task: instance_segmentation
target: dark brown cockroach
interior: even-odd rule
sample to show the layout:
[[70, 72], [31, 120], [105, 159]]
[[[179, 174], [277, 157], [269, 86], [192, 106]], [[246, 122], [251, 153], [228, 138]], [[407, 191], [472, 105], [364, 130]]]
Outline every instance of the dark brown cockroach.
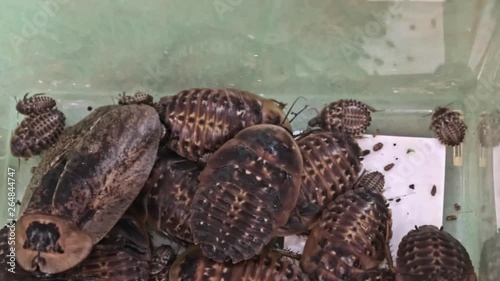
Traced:
[[388, 171], [392, 169], [395, 165], [394, 163], [391, 163], [387, 165], [384, 167], [385, 172], [386, 171]]
[[357, 180], [362, 167], [360, 156], [362, 152], [356, 141], [348, 134], [337, 132], [310, 131], [310, 132], [301, 136], [297, 140], [304, 163], [304, 167], [301, 178], [302, 183], [298, 200], [295, 208], [286, 225], [280, 229], [279, 235], [285, 235], [300, 234], [310, 229], [315, 221], [318, 217], [323, 207], [345, 191], [353, 188], [354, 184]]
[[191, 247], [178, 257], [170, 269], [170, 280], [228, 281], [252, 281], [256, 280], [263, 281], [306, 281], [310, 280], [301, 270], [297, 261], [272, 251], [263, 253], [249, 260], [235, 264], [230, 262], [218, 263], [204, 256], [202, 251], [197, 247]]
[[432, 189], [431, 190], [431, 195], [434, 196], [435, 196], [437, 192], [437, 189], [436, 185], [433, 185]]
[[500, 110], [496, 110], [492, 113], [483, 115], [478, 127], [478, 133], [480, 142], [483, 147], [497, 147], [500, 143]]
[[330, 103], [322, 110], [318, 116], [309, 121], [308, 125], [312, 127], [318, 126], [326, 131], [336, 131], [338, 130], [349, 134], [353, 136], [359, 136], [363, 134], [369, 126], [371, 122], [371, 112], [376, 111], [367, 105], [359, 101], [350, 99], [342, 99], [335, 102]]
[[256, 124], [269, 124], [280, 125], [291, 132], [291, 126], [280, 106], [273, 101], [246, 91], [231, 89], [191, 89], [182, 91], [175, 95], [161, 98], [156, 107], [162, 121], [169, 133], [165, 145], [181, 156], [190, 160], [205, 162], [206, 156], [214, 152], [243, 129]]
[[63, 113], [56, 109], [52, 109], [39, 114], [28, 117], [24, 119], [14, 132], [11, 138], [11, 152], [13, 156], [23, 158], [29, 158], [33, 156], [38, 155], [56, 143], [63, 131], [65, 126], [65, 117]]
[[264, 246], [268, 244], [275, 235], [278, 229], [286, 223], [292, 211], [296, 204], [299, 193], [303, 165], [300, 150], [290, 133], [283, 128], [275, 125], [262, 124], [252, 126], [241, 131], [232, 139], [215, 152], [200, 175], [200, 182], [192, 203], [193, 209], [190, 224], [195, 244], [199, 244], [207, 257], [219, 262], [230, 260], [235, 263], [251, 258], [261, 251]]
[[[67, 271], [59, 273], [48, 275], [37, 272], [30, 272], [26, 271], [13, 260], [15, 274], [10, 271], [11, 265], [7, 264], [9, 257], [5, 255], [10, 253], [7, 237], [8, 229], [5, 228], [0, 231], [0, 261], [2, 262], [0, 266], [0, 280], [21, 281], [34, 281], [38, 280], [55, 281], [76, 281], [85, 280], [89, 281], [120, 280], [128, 281], [137, 280], [148, 280], [151, 255], [148, 235], [142, 224], [133, 219], [123, 217], [99, 243], [95, 245], [90, 253], [81, 263]], [[12, 234], [13, 239], [15, 234]]]
[[169, 281], [169, 274], [171, 265], [173, 264], [176, 258], [176, 254], [173, 248], [169, 245], [161, 245], [155, 249], [153, 253], [152, 260], [150, 268], [150, 276], [148, 281]]
[[[313, 276], [318, 272], [328, 273], [341, 278], [346, 268], [350, 270], [352, 274], [366, 270], [375, 269], [386, 257], [390, 257], [388, 242], [392, 235], [392, 228], [391, 211], [388, 207], [386, 198], [379, 192], [370, 188], [359, 188], [345, 192], [325, 207], [319, 221], [312, 229], [310, 235], [305, 244], [301, 261], [301, 265], [305, 272], [309, 273], [312, 279], [319, 280]], [[324, 279], [328, 281], [337, 279]]]
[[378, 151], [382, 149], [383, 147], [383, 143], [380, 142], [376, 144], [373, 146], [373, 151]]
[[47, 111], [53, 110], [56, 105], [56, 101], [43, 93], [33, 94], [35, 95], [28, 97], [29, 93], [26, 93], [22, 100], [18, 101], [16, 105], [16, 110], [20, 113], [28, 116], [37, 115]]
[[454, 111], [446, 107], [438, 107], [434, 112], [431, 123], [430, 128], [435, 134], [441, 143], [448, 146], [457, 146], [462, 143], [466, 135], [467, 127], [465, 123], [462, 118], [462, 114], [458, 111]]
[[189, 223], [192, 211], [191, 206], [194, 195], [199, 183], [198, 178], [202, 170], [197, 164], [181, 157], [169, 152], [160, 154], [145, 185], [138, 196], [134, 205], [139, 210], [139, 216], [143, 218], [151, 226], [156, 230], [161, 231], [182, 241], [192, 243], [193, 239]]
[[495, 281], [500, 280], [500, 233], [497, 233], [496, 235], [489, 239], [484, 243], [482, 248], [480, 261], [479, 280], [484, 281]]
[[448, 233], [433, 226], [425, 225], [410, 231], [401, 241], [397, 254], [397, 258], [396, 281], [403, 281], [432, 280], [453, 281], [475, 281], [477, 280], [471, 260], [467, 251], [460, 242]]
[[115, 224], [133, 201], [146, 181], [153, 166], [158, 149], [162, 128], [157, 113], [153, 107], [142, 105], [116, 106], [100, 107], [76, 124], [64, 131], [56, 145], [47, 151], [31, 180], [20, 207], [20, 218], [16, 226], [16, 258], [22, 268], [28, 271], [38, 270], [43, 273], [57, 273], [70, 269], [87, 257], [93, 245], [99, 242]]
[[130, 96], [123, 92], [123, 93], [119, 95], [118, 102], [119, 106], [120, 105], [141, 104], [152, 105], [153, 101], [153, 97], [150, 95], [144, 92], [138, 92], [133, 95], [135, 96]]
[[357, 187], [364, 187], [373, 189], [377, 191], [382, 192], [384, 188], [385, 184], [385, 176], [381, 173], [377, 171], [372, 172], [368, 173], [363, 173], [355, 185]]

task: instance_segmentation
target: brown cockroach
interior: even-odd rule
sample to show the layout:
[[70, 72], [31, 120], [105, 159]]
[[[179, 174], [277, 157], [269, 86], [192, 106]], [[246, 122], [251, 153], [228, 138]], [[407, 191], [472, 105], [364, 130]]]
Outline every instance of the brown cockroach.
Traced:
[[184, 90], [175, 95], [161, 98], [156, 107], [161, 120], [169, 133], [164, 144], [181, 156], [190, 160], [205, 162], [207, 156], [214, 152], [226, 142], [234, 137], [239, 131], [250, 126], [258, 124], [270, 124], [279, 125], [291, 132], [291, 126], [280, 106], [272, 100], [266, 99], [250, 92], [233, 89], [214, 89], [197, 88]]
[[170, 281], [169, 276], [170, 268], [174, 262], [176, 258], [176, 253], [173, 248], [169, 245], [161, 245], [155, 249], [152, 256], [152, 260], [150, 268], [150, 276], [148, 281]]
[[191, 247], [178, 257], [170, 269], [170, 280], [230, 281], [252, 281], [256, 280], [263, 281], [309, 281], [308, 276], [302, 272], [297, 261], [273, 251], [265, 252], [251, 259], [235, 264], [230, 262], [222, 263], [218, 263], [204, 256], [202, 250], [197, 247]]
[[16, 110], [20, 113], [24, 115], [31, 116], [37, 115], [53, 109], [56, 105], [56, 101], [43, 93], [33, 94], [35, 95], [28, 97], [29, 93], [26, 93], [22, 100], [18, 101], [16, 105]]
[[371, 121], [371, 112], [375, 112], [376, 110], [362, 102], [350, 99], [343, 99], [330, 103], [322, 110], [318, 116], [310, 120], [307, 124], [311, 127], [319, 126], [322, 129], [326, 131], [336, 131], [338, 130], [349, 134], [356, 137], [362, 135], [370, 125]]
[[309, 230], [312, 225], [318, 217], [324, 206], [346, 191], [353, 188], [356, 181], [362, 168], [361, 159], [361, 150], [354, 138], [347, 134], [339, 132], [310, 131], [296, 139], [302, 154], [303, 166], [304, 167], [301, 178], [302, 183], [298, 200], [295, 208], [286, 225], [280, 229], [279, 235], [286, 235], [299, 234]]
[[25, 118], [16, 129], [11, 137], [11, 142], [10, 146], [12, 155], [21, 158], [29, 158], [38, 155], [50, 147], [54, 146], [65, 128], [65, 117], [63, 113], [56, 109], [52, 109], [42, 112], [42, 113]]
[[64, 131], [56, 145], [47, 150], [33, 177], [23, 198], [20, 210], [21, 215], [16, 226], [16, 257], [19, 264], [24, 270], [55, 274], [67, 270], [75, 266], [85, 259], [92, 249], [111, 229], [125, 212], [138, 194], [145, 183], [154, 164], [161, 136], [162, 127], [156, 111], [153, 107], [142, 105], [119, 106], [101, 106], [76, 124]]
[[433, 113], [430, 128], [435, 134], [441, 143], [448, 146], [457, 146], [462, 143], [466, 135], [467, 127], [465, 123], [462, 118], [462, 114], [460, 112], [452, 110], [446, 107], [437, 107]]
[[381, 173], [377, 171], [372, 172], [368, 173], [363, 173], [359, 178], [356, 184], [354, 185], [357, 187], [364, 187], [373, 189], [379, 192], [382, 192], [385, 186], [385, 176]]
[[313, 227], [305, 245], [301, 261], [301, 265], [304, 271], [310, 274], [311, 278], [315, 280], [314, 274], [330, 274], [341, 278], [344, 271], [349, 270], [350, 274], [375, 269], [386, 258], [390, 259], [390, 254], [388, 242], [392, 236], [392, 226], [391, 211], [388, 207], [386, 198], [379, 192], [371, 188], [358, 188], [346, 192], [338, 197], [325, 208], [318, 223]]
[[25, 270], [15, 262], [15, 257], [12, 261], [15, 273], [8, 270], [12, 267], [8, 263], [9, 246], [7, 236], [15, 237], [15, 233], [11, 233], [7, 227], [3, 228], [0, 232], [0, 280], [21, 281], [34, 281], [38, 280], [55, 281], [77, 281], [84, 280], [91, 281], [114, 280], [132, 281], [135, 280], [148, 280], [151, 255], [149, 241], [149, 237], [142, 224], [136, 220], [128, 217], [123, 217], [99, 243], [95, 245], [89, 255], [80, 263], [67, 271], [48, 275], [39, 271], [31, 272]]
[[252, 126], [241, 131], [232, 139], [227, 142], [210, 157], [206, 166], [199, 177], [200, 182], [192, 203], [193, 209], [190, 224], [195, 244], [199, 244], [205, 256], [218, 262], [224, 262], [230, 260], [234, 263], [250, 259], [261, 251], [263, 247], [271, 241], [278, 229], [286, 223], [296, 203], [299, 194], [301, 174], [303, 166], [300, 150], [291, 134], [283, 128], [275, 125], [262, 124]]
[[467, 251], [464, 247], [458, 240], [448, 233], [434, 226], [428, 225], [424, 225], [410, 231], [401, 241], [397, 254], [396, 281], [403, 281], [432, 280], [455, 281], [475, 281], [477, 280], [471, 260]]

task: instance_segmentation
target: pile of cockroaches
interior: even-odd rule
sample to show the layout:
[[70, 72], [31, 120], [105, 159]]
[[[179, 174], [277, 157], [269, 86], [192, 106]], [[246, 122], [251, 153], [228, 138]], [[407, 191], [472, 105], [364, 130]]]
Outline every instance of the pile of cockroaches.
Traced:
[[[326, 105], [320, 113], [308, 123], [309, 128], [298, 135], [293, 135], [291, 125], [284, 111], [285, 104], [244, 91], [233, 89], [188, 89], [153, 103], [153, 97], [140, 92], [133, 96], [121, 95], [119, 104], [97, 108], [84, 119], [64, 131], [48, 129], [28, 119], [22, 122], [23, 135], [13, 134], [11, 147], [13, 155], [25, 158], [41, 153], [32, 143], [48, 138], [58, 141], [44, 153], [30, 184], [30, 193], [23, 198], [22, 210], [15, 233], [16, 239], [17, 267], [15, 275], [6, 269], [9, 229], [3, 228], [0, 244], [0, 280], [213, 280], [217, 281], [256, 280], [402, 280], [475, 280], [475, 274], [466, 250], [455, 238], [438, 228], [425, 225], [409, 233], [399, 247], [397, 264], [393, 265], [389, 245], [392, 232], [391, 211], [383, 194], [384, 180], [380, 172], [363, 173], [363, 154], [356, 140], [366, 132], [375, 109], [357, 100], [339, 100]], [[438, 109], [431, 126], [442, 141], [454, 145], [462, 141], [466, 127], [457, 114], [448, 109]], [[276, 248], [274, 238], [301, 234], [308, 237], [303, 253], [299, 254]], [[167, 245], [152, 250], [146, 231], [159, 232], [188, 249], [178, 255]], [[51, 98], [38, 96], [29, 98], [25, 97], [16, 108], [38, 108], [52, 113], [55, 102]], [[40, 124], [49, 124], [51, 120], [41, 120]], [[382, 269], [384, 259], [389, 265]], [[22, 142], [30, 135], [30, 141]]]

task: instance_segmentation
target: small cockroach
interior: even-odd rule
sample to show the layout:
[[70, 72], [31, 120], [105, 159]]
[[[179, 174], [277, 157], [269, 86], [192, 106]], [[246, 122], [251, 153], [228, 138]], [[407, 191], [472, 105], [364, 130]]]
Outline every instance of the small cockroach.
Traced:
[[133, 95], [135, 96], [129, 96], [124, 92], [120, 94], [119, 93], [118, 104], [120, 105], [141, 104], [151, 105], [153, 102], [153, 97], [150, 95], [144, 92], [138, 92]]
[[446, 221], [453, 221], [457, 220], [457, 216], [455, 215], [450, 215], [446, 217]]
[[[337, 275], [337, 278], [343, 278], [339, 273], [345, 272], [346, 268], [358, 271], [375, 269], [386, 257], [390, 256], [388, 242], [392, 236], [392, 226], [391, 211], [388, 207], [386, 198], [379, 192], [370, 188], [358, 188], [342, 194], [325, 208], [318, 223], [312, 228], [311, 233], [305, 244], [301, 261], [301, 266], [305, 272], [309, 273], [312, 280], [319, 280], [323, 274]], [[324, 279], [328, 280], [346, 280], [346, 279]]]
[[465, 123], [462, 118], [462, 114], [460, 112], [452, 110], [446, 107], [437, 107], [434, 112], [431, 123], [430, 128], [435, 134], [441, 143], [448, 146], [457, 146], [462, 143], [466, 135], [467, 127]]
[[33, 115], [26, 118], [21, 122], [12, 135], [10, 148], [13, 156], [21, 158], [29, 158], [38, 155], [42, 152], [55, 144], [64, 130], [65, 124], [65, 117], [63, 113], [55, 108], [51, 110], [48, 110], [37, 115]]
[[478, 127], [478, 133], [480, 142], [483, 147], [497, 147], [500, 143], [500, 110], [496, 110], [492, 113], [483, 115]]
[[268, 244], [275, 235], [277, 230], [286, 223], [296, 204], [300, 192], [301, 176], [303, 164], [299, 147], [289, 132], [280, 126], [265, 124], [251, 126], [241, 131], [232, 139], [227, 142], [211, 156], [199, 177], [200, 182], [193, 199], [190, 225], [193, 235], [194, 243], [200, 246], [205, 256], [218, 262], [231, 261], [235, 263], [252, 258]]
[[458, 240], [448, 233], [434, 226], [426, 225], [415, 228], [403, 237], [397, 252], [397, 256], [396, 281], [403, 281], [426, 280], [461, 281], [475, 281], [477, 280], [471, 260], [467, 251], [464, 247]]
[[386, 171], [388, 171], [392, 169], [395, 165], [394, 163], [391, 163], [387, 165], [384, 167], [385, 172]]
[[173, 264], [176, 258], [176, 253], [173, 248], [169, 245], [161, 245], [154, 250], [150, 267], [150, 276], [148, 281], [169, 281], [169, 273], [171, 265]]
[[356, 100], [348, 99], [342, 99], [335, 102], [330, 103], [322, 110], [318, 116], [310, 120], [307, 124], [311, 127], [319, 126], [323, 131], [341, 131], [357, 137], [363, 134], [369, 126], [371, 122], [371, 112], [376, 111], [364, 103]]
[[376, 144], [373, 146], [373, 151], [376, 151], [374, 152], [381, 150], [383, 147], [383, 143], [380, 142]]
[[457, 203], [454, 204], [454, 208], [456, 211], [460, 211], [461, 210], [461, 206]]
[[385, 176], [381, 173], [377, 171], [372, 172], [368, 173], [363, 173], [356, 184], [356, 188], [363, 187], [370, 188], [380, 192], [382, 192], [384, 188], [385, 184]]
[[437, 192], [437, 189], [436, 185], [433, 185], [432, 189], [431, 190], [431, 195], [434, 196], [435, 196]]
[[309, 230], [312, 225], [318, 217], [323, 207], [344, 192], [353, 188], [359, 176], [362, 167], [361, 158], [361, 149], [353, 137], [345, 133], [339, 132], [311, 131], [303, 135], [296, 140], [302, 154], [303, 168], [301, 179], [302, 182], [299, 197], [295, 208], [286, 225], [281, 228], [279, 232], [280, 236], [299, 234]]
[[252, 259], [235, 264], [229, 262], [223, 263], [216, 262], [204, 256], [202, 251], [198, 247], [194, 246], [179, 255], [173, 264], [170, 269], [169, 280], [199, 280], [222, 281], [252, 281], [256, 280], [263, 281], [309, 281], [308, 276], [301, 270], [297, 261], [273, 251], [265, 251]]
[[179, 155], [192, 161], [204, 162], [207, 155], [213, 153], [225, 143], [236, 135], [240, 131], [250, 126], [260, 124], [271, 124], [281, 126], [292, 133], [290, 124], [285, 114], [278, 104], [271, 100], [246, 91], [231, 89], [214, 89], [196, 88], [194, 89], [184, 90], [175, 95], [161, 98], [156, 107], [162, 122], [169, 132], [165, 145]]
[[29, 116], [36, 115], [52, 110], [56, 105], [56, 101], [43, 93], [34, 94], [34, 95], [28, 98], [29, 93], [26, 93], [22, 100], [18, 101], [16, 105], [16, 110], [21, 114]]

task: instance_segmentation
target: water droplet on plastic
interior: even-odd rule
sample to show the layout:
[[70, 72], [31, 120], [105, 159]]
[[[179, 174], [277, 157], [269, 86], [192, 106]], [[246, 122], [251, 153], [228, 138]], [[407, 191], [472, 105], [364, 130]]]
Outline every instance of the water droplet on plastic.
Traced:
[[259, 79], [256, 81], [260, 82], [263, 80]]
[[85, 87], [90, 88], [91, 86], [91, 84], [86, 84]]
[[44, 82], [42, 80], [38, 80], [38, 83], [42, 84]]
[[256, 38], [252, 35], [250, 34], [249, 33], [248, 38], [249, 38], [253, 40]]
[[254, 57], [258, 57], [260, 55], [254, 54]]
[[168, 55], [170, 53], [166, 50], [165, 50], [162, 52], [166, 55]]

